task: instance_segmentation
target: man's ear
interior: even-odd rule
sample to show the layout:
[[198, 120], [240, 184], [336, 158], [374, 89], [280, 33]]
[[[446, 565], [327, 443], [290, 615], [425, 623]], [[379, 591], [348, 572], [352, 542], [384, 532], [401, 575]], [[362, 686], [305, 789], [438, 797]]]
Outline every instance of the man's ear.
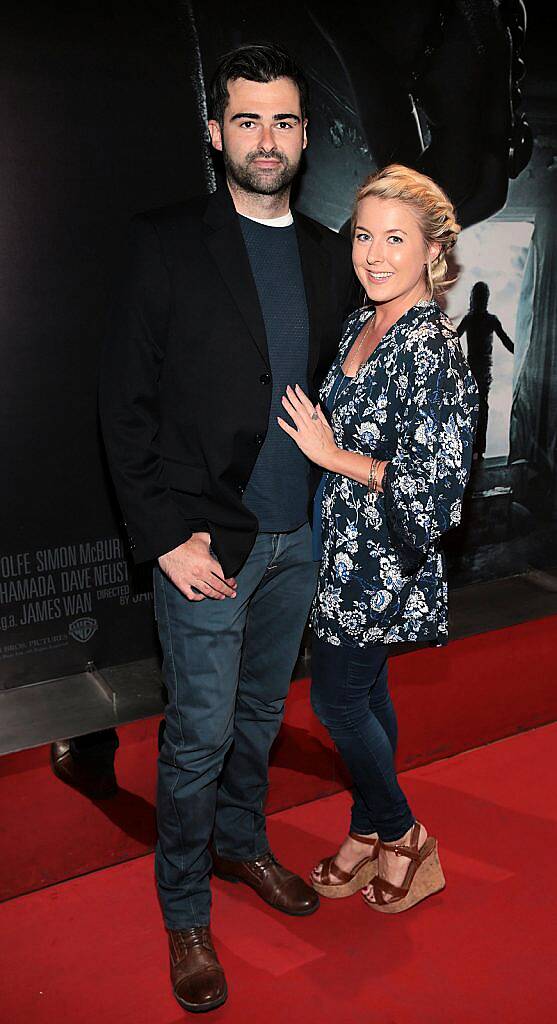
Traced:
[[221, 127], [218, 121], [212, 119], [208, 121], [208, 126], [212, 145], [217, 151], [222, 151], [222, 134]]
[[306, 148], [308, 143], [307, 134], [307, 129], [308, 121], [306, 117], [303, 122], [303, 142], [302, 149]]

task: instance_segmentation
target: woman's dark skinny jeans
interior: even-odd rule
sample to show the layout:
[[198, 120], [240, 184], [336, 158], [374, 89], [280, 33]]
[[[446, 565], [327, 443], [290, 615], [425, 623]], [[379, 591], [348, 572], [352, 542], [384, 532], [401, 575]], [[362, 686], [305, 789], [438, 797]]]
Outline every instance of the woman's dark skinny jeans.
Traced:
[[394, 764], [397, 736], [397, 720], [388, 689], [386, 645], [376, 645], [365, 648], [332, 645], [314, 636], [312, 648], [312, 679], [311, 700], [314, 711], [328, 730], [351, 774], [354, 784], [352, 813], [350, 830], [358, 834], [377, 833], [384, 842], [391, 842], [400, 838], [410, 829], [415, 820], [397, 780]]

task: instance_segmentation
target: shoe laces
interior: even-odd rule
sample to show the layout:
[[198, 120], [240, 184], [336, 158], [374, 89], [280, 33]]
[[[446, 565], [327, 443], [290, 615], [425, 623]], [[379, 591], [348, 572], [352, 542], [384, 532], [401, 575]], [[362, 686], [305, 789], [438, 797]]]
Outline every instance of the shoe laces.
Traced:
[[256, 874], [260, 875], [264, 873], [268, 867], [275, 865], [278, 863], [275, 857], [271, 851], [270, 851], [255, 859], [250, 865]]
[[188, 951], [196, 947], [202, 947], [211, 950], [211, 941], [208, 933], [202, 926], [185, 930], [175, 930], [174, 937], [175, 944], [182, 959]]

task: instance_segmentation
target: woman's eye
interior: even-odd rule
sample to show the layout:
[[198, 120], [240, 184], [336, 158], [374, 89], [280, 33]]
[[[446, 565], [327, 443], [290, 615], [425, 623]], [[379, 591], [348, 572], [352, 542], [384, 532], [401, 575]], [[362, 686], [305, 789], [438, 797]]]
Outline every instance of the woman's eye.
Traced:
[[391, 235], [388, 239], [389, 242], [393, 241], [395, 243], [399, 243], [403, 241], [403, 239], [399, 236], [395, 235]]
[[371, 236], [368, 233], [362, 232], [356, 234], [356, 237], [358, 241], [366, 242], [369, 241]]

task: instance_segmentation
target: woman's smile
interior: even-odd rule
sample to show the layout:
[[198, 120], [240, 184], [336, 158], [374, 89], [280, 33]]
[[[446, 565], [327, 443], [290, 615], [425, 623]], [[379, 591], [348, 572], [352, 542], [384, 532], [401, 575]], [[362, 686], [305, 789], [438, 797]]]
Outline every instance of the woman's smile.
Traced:
[[367, 270], [366, 273], [370, 280], [375, 283], [380, 284], [390, 280], [391, 277], [394, 276], [394, 272], [381, 271], [377, 271]]

